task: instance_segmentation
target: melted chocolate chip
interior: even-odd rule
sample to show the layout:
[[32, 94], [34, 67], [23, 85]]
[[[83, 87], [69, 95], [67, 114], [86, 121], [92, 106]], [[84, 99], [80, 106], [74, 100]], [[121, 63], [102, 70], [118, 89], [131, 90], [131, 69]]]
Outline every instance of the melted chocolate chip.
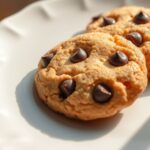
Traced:
[[70, 61], [74, 63], [75, 63], [85, 60], [88, 56], [85, 50], [81, 48], [78, 48], [75, 53], [71, 56]]
[[112, 65], [117, 66], [122, 66], [128, 63], [128, 59], [127, 55], [120, 51], [118, 51], [110, 57], [109, 61]]
[[143, 40], [141, 34], [137, 32], [132, 32], [126, 35], [126, 39], [130, 40], [131, 42], [137, 46], [140, 46], [142, 44]]
[[104, 17], [103, 20], [103, 26], [106, 26], [111, 25], [116, 23], [116, 20], [114, 18], [108, 17]]
[[59, 87], [60, 91], [60, 95], [62, 98], [66, 98], [74, 92], [76, 85], [75, 81], [70, 79], [66, 80], [64, 80], [60, 85]]
[[41, 58], [42, 62], [42, 64], [43, 68], [47, 67], [50, 62], [54, 56], [54, 53], [49, 53], [51, 54], [47, 54]]
[[150, 16], [147, 14], [141, 11], [141, 12], [138, 13], [134, 18], [134, 22], [137, 24], [145, 24], [149, 22], [150, 22]]
[[92, 95], [93, 93], [93, 99], [97, 102], [102, 104], [106, 103], [110, 101], [113, 95], [112, 90], [112, 89], [105, 84], [101, 83], [103, 84], [100, 84], [96, 85], [94, 89]]

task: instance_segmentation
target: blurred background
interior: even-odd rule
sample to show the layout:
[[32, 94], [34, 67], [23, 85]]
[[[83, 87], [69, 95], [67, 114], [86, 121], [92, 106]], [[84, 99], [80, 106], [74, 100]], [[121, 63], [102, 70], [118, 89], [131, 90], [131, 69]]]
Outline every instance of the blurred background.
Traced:
[[25, 7], [27, 5], [35, 1], [38, 1], [36, 0], [0, 0], [0, 20], [4, 19], [5, 17], [9, 16], [14, 13]]

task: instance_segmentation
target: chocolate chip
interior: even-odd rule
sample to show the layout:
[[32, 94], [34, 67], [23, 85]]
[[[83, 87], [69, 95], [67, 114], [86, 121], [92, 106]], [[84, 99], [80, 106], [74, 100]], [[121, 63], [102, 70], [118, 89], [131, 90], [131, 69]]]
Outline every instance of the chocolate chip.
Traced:
[[150, 22], [150, 16], [147, 14], [141, 11], [141, 12], [138, 13], [134, 18], [134, 22], [137, 24], [145, 24], [149, 22]]
[[102, 15], [103, 14], [99, 14], [99, 15], [93, 17], [92, 19], [92, 23], [98, 20]]
[[111, 25], [116, 23], [116, 20], [114, 18], [108, 17], [104, 17], [103, 20], [103, 26], [106, 26]]
[[50, 62], [54, 56], [54, 53], [49, 53], [51, 54], [47, 54], [41, 58], [42, 62], [42, 64], [43, 68], [47, 67]]
[[75, 53], [71, 56], [70, 61], [74, 63], [76, 63], [86, 59], [88, 56], [85, 50], [81, 48], [78, 48]]
[[76, 85], [75, 81], [70, 79], [66, 79], [68, 80], [65, 80], [61, 83], [59, 87], [60, 91], [60, 95], [62, 98], [66, 98], [74, 92]]
[[127, 39], [131, 41], [131, 42], [137, 46], [140, 46], [142, 44], [143, 40], [141, 34], [137, 32], [132, 32], [130, 33], [125, 36], [126, 38]]
[[101, 84], [96, 85], [94, 89], [92, 95], [93, 93], [93, 98], [96, 102], [101, 103], [101, 104], [106, 103], [110, 101], [113, 95], [112, 90], [111, 88], [106, 85], [106, 84], [103, 83]]
[[112, 65], [117, 66], [122, 66], [128, 63], [128, 59], [127, 55], [120, 51], [118, 51], [110, 57], [109, 61]]

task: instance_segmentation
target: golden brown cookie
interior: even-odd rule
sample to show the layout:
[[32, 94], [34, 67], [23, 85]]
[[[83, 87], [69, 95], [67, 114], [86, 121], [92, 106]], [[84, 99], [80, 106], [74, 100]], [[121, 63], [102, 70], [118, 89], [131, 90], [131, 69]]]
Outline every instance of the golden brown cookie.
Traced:
[[147, 84], [147, 72], [145, 63], [145, 59], [143, 55], [139, 49], [133, 44], [121, 36], [116, 35], [114, 36], [104, 33], [89, 33], [80, 35], [70, 39], [60, 44], [54, 48], [42, 57], [39, 64], [37, 72], [35, 76], [35, 83], [38, 94], [43, 101], [52, 109], [56, 111], [64, 114], [69, 117], [84, 120], [93, 120], [95, 119], [109, 117], [114, 115], [124, 108], [132, 104], [139, 95], [145, 88]]
[[89, 24], [87, 28], [87, 32], [104, 32], [109, 33], [114, 35], [117, 34], [127, 37], [128, 40], [132, 41], [135, 45], [139, 47], [145, 56], [146, 58], [147, 67], [148, 71], [148, 77], [150, 78], [150, 33], [150, 9], [144, 8], [145, 7], [127, 6], [129, 7], [124, 7], [118, 8], [99, 16], [93, 18], [93, 21]]

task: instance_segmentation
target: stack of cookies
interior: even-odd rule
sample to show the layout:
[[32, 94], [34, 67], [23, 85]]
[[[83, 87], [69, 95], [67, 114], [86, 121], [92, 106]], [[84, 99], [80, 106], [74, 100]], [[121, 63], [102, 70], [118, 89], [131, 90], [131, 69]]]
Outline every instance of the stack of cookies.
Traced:
[[133, 103], [137, 98], [145, 89], [147, 85], [148, 77], [150, 77], [150, 9], [139, 7], [130, 6], [128, 7], [122, 7], [100, 15], [93, 18], [91, 22], [88, 24], [86, 33], [74, 37], [64, 42], [59, 44], [54, 48], [41, 57], [35, 77], [35, 83], [38, 95], [50, 108], [71, 118], [75, 118], [83, 120], [91, 120], [113, 116]]

